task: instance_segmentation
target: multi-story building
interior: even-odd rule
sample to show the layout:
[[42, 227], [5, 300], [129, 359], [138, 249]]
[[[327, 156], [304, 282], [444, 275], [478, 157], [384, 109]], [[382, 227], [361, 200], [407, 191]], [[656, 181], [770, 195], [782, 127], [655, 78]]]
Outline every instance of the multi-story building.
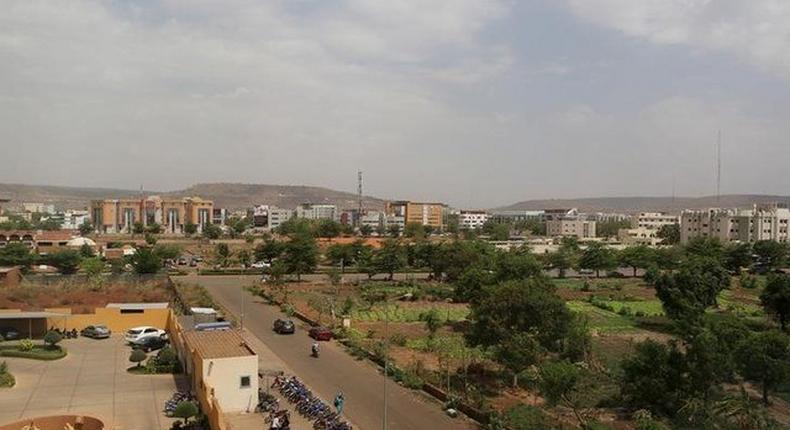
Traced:
[[224, 225], [228, 218], [228, 214], [227, 209], [223, 208], [212, 208], [212, 223], [219, 225]]
[[546, 226], [547, 236], [554, 237], [574, 236], [580, 239], [593, 238], [596, 236], [596, 222], [583, 219], [560, 218], [546, 221]]
[[439, 203], [412, 202], [408, 201], [394, 201], [385, 203], [385, 212], [388, 217], [403, 217], [404, 224], [417, 223], [437, 229], [441, 230], [443, 226], [443, 204]]
[[24, 212], [31, 213], [35, 213], [50, 214], [55, 213], [55, 209], [54, 205], [35, 202], [24, 202], [22, 204]]
[[756, 206], [751, 209], [723, 209], [693, 210], [685, 211], [681, 214], [680, 233], [681, 243], [685, 244], [695, 237], [710, 237], [717, 238], [722, 242], [754, 242], [762, 240], [771, 240], [786, 243], [788, 239], [788, 225], [790, 221], [790, 212], [788, 208], [774, 204]]
[[273, 207], [268, 208], [268, 228], [275, 229], [284, 223], [294, 217], [294, 211], [290, 209], [284, 209]]
[[636, 227], [634, 228], [618, 229], [618, 240], [624, 245], [641, 245], [641, 244], [654, 246], [660, 244], [663, 239], [658, 236], [658, 230], [656, 229], [644, 227]]
[[577, 208], [573, 208], [569, 209], [563, 208], [557, 209], [547, 209], [543, 211], [543, 220], [545, 221], [564, 220], [575, 219], [579, 218], [580, 214]]
[[478, 210], [462, 210], [458, 212], [459, 228], [464, 229], [475, 229], [480, 228], [488, 221], [489, 217], [486, 211]]
[[661, 212], [643, 212], [631, 217], [631, 227], [635, 229], [639, 228], [643, 228], [655, 230], [658, 230], [665, 226], [678, 224], [679, 220], [678, 216], [668, 214]]
[[377, 211], [368, 211], [361, 216], [359, 220], [360, 226], [368, 226], [374, 230], [374, 231], [385, 224], [385, 216], [383, 212]]
[[588, 213], [583, 215], [584, 218], [591, 221], [595, 221], [600, 223], [609, 222], [619, 222], [626, 221], [631, 219], [630, 215], [618, 213], [613, 213], [600, 212], [596, 213]]
[[62, 213], [62, 219], [61, 228], [65, 230], [77, 230], [82, 225], [86, 222], [90, 222], [90, 215], [89, 211], [85, 210], [70, 210]]
[[139, 222], [144, 226], [158, 224], [162, 226], [165, 233], [176, 234], [182, 233], [185, 225], [190, 224], [197, 225], [197, 232], [202, 232], [204, 226], [212, 222], [213, 216], [213, 202], [194, 197], [172, 200], [164, 200], [157, 196], [151, 196], [147, 198], [133, 199], [99, 200], [91, 202], [91, 221], [97, 233], [131, 233], [134, 225]]
[[269, 217], [270, 207], [267, 205], [255, 205], [252, 211], [252, 215], [253, 227], [260, 228], [265, 228], [269, 227]]
[[296, 217], [301, 218], [315, 220], [325, 219], [334, 220], [338, 220], [339, 216], [336, 205], [316, 205], [308, 203], [300, 204], [296, 209]]
[[545, 214], [543, 210], [507, 210], [505, 211], [495, 211], [490, 214], [490, 219], [498, 223], [513, 223], [531, 221], [543, 222], [544, 220]]

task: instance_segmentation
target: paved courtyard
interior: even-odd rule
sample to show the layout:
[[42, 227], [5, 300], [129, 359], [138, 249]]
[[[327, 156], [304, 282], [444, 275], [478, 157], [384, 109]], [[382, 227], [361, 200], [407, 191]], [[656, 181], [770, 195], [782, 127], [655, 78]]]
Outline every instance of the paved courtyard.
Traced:
[[64, 340], [61, 344], [70, 351], [67, 357], [52, 362], [12, 358], [0, 358], [8, 362], [9, 368], [17, 380], [14, 388], [0, 390], [0, 424], [16, 421], [21, 419], [58, 414], [81, 414], [93, 416], [103, 420], [107, 429], [138, 430], [169, 429], [173, 420], [166, 417], [162, 411], [164, 404], [178, 388], [186, 389], [188, 383], [183, 376], [161, 375], [134, 375], [128, 373], [130, 348], [124, 344], [121, 338], [115, 336], [111, 339], [97, 340], [83, 338]]

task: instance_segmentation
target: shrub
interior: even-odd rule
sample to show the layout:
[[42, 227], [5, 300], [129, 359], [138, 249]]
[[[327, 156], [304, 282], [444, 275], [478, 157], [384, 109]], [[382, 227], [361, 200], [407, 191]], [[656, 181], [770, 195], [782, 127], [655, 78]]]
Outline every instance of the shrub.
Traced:
[[22, 339], [17, 346], [18, 350], [21, 351], [25, 352], [29, 352], [33, 350], [35, 346], [32, 340], [28, 339]]
[[15, 384], [15, 380], [13, 376], [8, 370], [7, 362], [3, 361], [0, 365], [0, 387], [11, 387]]
[[181, 401], [176, 407], [173, 413], [173, 417], [182, 418], [185, 424], [187, 423], [188, 419], [198, 415], [199, 411], [197, 406], [194, 402], [188, 401]]
[[632, 311], [630, 307], [626, 306], [623, 306], [619, 309], [618, 314], [621, 315], [626, 316], [630, 316], [632, 315]]
[[62, 341], [62, 337], [59, 333], [49, 330], [45, 335], [43, 339], [44, 343], [48, 345], [50, 349], [54, 349], [58, 343]]
[[744, 273], [739, 276], [739, 282], [741, 287], [747, 289], [755, 289], [759, 287], [759, 282], [757, 277]]
[[544, 411], [538, 408], [524, 404], [512, 407], [505, 412], [505, 421], [508, 426], [514, 430], [549, 430], [554, 428], [553, 424]]
[[139, 349], [133, 349], [130, 355], [129, 360], [131, 362], [136, 363], [136, 367], [140, 367], [140, 363], [147, 359], [147, 354], [143, 351]]
[[407, 341], [406, 336], [402, 333], [394, 333], [390, 338], [390, 342], [395, 345], [400, 346], [402, 347], [406, 345]]

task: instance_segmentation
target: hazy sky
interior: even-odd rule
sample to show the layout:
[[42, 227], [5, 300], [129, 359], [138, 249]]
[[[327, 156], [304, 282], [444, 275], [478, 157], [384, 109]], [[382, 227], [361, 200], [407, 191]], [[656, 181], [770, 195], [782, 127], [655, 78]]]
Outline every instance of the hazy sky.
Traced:
[[439, 200], [466, 207], [489, 207], [531, 198], [670, 194], [674, 175], [678, 195], [714, 194], [714, 152], [717, 130], [723, 131], [723, 193], [790, 193], [790, 2], [786, 0], [470, 0], [109, 1], [64, 1], [4, 0], [0, 17], [0, 182], [162, 189], [176, 189], [198, 182], [237, 182], [320, 185], [353, 192], [358, 168], [365, 172], [366, 193], [382, 197]]

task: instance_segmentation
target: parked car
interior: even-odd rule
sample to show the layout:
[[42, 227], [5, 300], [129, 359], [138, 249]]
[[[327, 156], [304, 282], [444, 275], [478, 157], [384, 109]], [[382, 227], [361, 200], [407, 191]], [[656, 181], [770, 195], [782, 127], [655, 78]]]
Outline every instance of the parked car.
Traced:
[[11, 327], [1, 327], [0, 330], [0, 339], [5, 340], [15, 340], [20, 338], [20, 334], [19, 331]]
[[293, 321], [289, 320], [278, 319], [274, 321], [273, 330], [279, 334], [293, 334], [295, 331], [295, 325]]
[[192, 267], [196, 267], [198, 266], [198, 262], [197, 259], [192, 259], [191, 261], [190, 259], [189, 266]]
[[80, 332], [83, 337], [87, 337], [95, 339], [105, 339], [111, 337], [111, 331], [104, 325], [89, 325]]
[[270, 268], [271, 266], [271, 264], [264, 261], [259, 261], [254, 263], [249, 267], [256, 269], [263, 269]]
[[152, 336], [144, 337], [133, 345], [133, 349], [140, 349], [146, 353], [152, 351], [161, 349], [169, 344], [168, 340], [162, 337]]
[[182, 256], [183, 257], [178, 258], [178, 264], [181, 265], [186, 265], [187, 263], [187, 258]]
[[309, 331], [309, 336], [318, 341], [329, 341], [333, 338], [332, 331], [325, 327], [320, 326], [318, 327], [312, 327]]
[[126, 341], [131, 344], [135, 344], [142, 339], [149, 337], [165, 337], [166, 333], [164, 330], [158, 329], [154, 327], [148, 326], [142, 326], [133, 328], [127, 331], [124, 336]]

